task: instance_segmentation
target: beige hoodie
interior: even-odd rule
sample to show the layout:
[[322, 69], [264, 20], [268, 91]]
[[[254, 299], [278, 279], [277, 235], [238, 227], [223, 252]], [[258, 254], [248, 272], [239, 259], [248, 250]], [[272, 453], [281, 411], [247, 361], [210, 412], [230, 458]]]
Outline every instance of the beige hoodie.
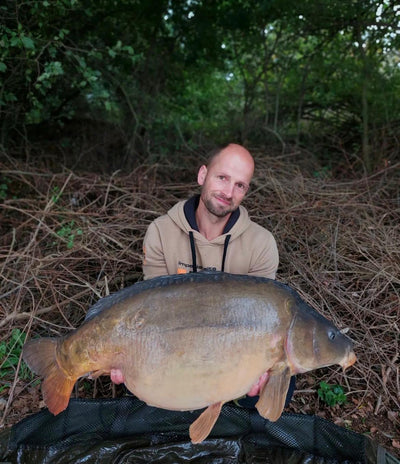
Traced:
[[[239, 274], [262, 276], [274, 279], [279, 262], [279, 257], [276, 243], [272, 233], [250, 220], [246, 209], [240, 205], [239, 216], [237, 220], [228, 232], [210, 241], [189, 225], [185, 215], [184, 208], [186, 201], [181, 201], [171, 208], [166, 215], [161, 216], [151, 223], [144, 238], [144, 253], [143, 270], [145, 279], [163, 275], [193, 272], [207, 269]], [[194, 250], [192, 250], [190, 237], [191, 233]], [[222, 270], [223, 260], [225, 265]], [[224, 260], [224, 248], [226, 248]], [[194, 269], [194, 260], [196, 264]]]

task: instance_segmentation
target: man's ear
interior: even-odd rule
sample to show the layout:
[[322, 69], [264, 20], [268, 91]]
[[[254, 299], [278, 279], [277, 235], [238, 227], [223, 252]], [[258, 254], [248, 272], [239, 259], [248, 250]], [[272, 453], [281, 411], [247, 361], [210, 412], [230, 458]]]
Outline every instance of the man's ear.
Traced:
[[207, 167], [204, 165], [203, 165], [199, 168], [197, 180], [199, 185], [203, 185], [207, 174]]

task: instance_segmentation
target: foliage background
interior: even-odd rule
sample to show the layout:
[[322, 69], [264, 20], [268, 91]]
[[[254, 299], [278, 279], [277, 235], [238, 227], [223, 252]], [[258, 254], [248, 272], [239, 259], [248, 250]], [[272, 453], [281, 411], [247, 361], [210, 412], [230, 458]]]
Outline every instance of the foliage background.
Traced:
[[329, 166], [356, 166], [357, 170], [371, 171], [398, 158], [400, 101], [399, 34], [400, 7], [395, 0], [339, 0], [319, 1], [235, 0], [213, 1], [191, 0], [53, 0], [7, 0], [0, 8], [0, 142], [4, 150], [37, 159], [60, 158], [67, 167], [83, 166], [104, 169], [129, 169], [146, 160], [168, 159], [182, 163], [180, 152], [230, 140], [271, 150], [275, 147], [283, 151], [290, 145], [305, 147]]

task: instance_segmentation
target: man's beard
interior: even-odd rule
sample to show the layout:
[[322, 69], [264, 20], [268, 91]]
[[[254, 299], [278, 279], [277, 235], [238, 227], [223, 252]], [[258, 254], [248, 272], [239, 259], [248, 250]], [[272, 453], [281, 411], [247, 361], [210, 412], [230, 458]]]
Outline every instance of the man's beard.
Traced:
[[209, 212], [217, 217], [222, 218], [233, 212], [236, 208], [237, 207], [231, 206], [227, 206], [225, 207], [221, 205], [220, 207], [216, 207], [212, 202], [213, 197], [211, 196], [206, 198], [202, 197], [203, 201], [206, 208]]

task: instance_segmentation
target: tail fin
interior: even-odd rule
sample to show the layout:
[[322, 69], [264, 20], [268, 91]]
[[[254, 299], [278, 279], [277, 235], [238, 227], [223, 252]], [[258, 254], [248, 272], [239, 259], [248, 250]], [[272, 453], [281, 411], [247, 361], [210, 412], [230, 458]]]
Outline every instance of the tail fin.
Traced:
[[43, 338], [35, 340], [31, 340], [24, 345], [23, 352], [23, 358], [29, 367], [36, 373], [44, 378], [42, 385], [43, 398], [49, 410], [55, 415], [63, 411], [68, 405], [71, 393], [76, 380], [69, 377], [66, 374], [60, 367], [57, 361], [56, 354], [56, 348], [59, 340], [52, 338]]

